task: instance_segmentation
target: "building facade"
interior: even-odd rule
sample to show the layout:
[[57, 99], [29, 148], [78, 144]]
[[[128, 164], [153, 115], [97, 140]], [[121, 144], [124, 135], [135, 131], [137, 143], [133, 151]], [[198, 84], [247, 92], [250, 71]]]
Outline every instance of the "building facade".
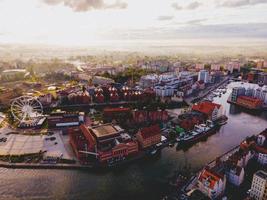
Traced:
[[211, 170], [207, 168], [204, 168], [200, 173], [198, 177], [198, 189], [207, 196], [211, 199], [215, 199], [223, 195], [225, 189], [226, 183], [226, 177]]
[[253, 176], [253, 178], [251, 186], [250, 196], [256, 200], [267, 200], [267, 173], [263, 171], [257, 171]]
[[205, 83], [209, 83], [210, 82], [210, 78], [209, 73], [207, 70], [200, 70], [198, 76], [198, 81], [203, 81]]
[[225, 174], [226, 174], [227, 180], [231, 183], [236, 186], [240, 186], [243, 183], [244, 179], [245, 172], [243, 167], [237, 166], [236, 166], [233, 165], [228, 167]]
[[192, 106], [192, 110], [195, 111], [199, 112], [205, 115], [207, 119], [209, 119], [213, 121], [221, 117], [223, 113], [223, 107], [221, 105], [217, 104], [207, 101], [206, 102], [202, 102], [194, 105]]
[[142, 149], [150, 147], [157, 144], [161, 142], [161, 134], [160, 127], [157, 125], [151, 125], [153, 126], [143, 128], [139, 130], [137, 134], [136, 133], [136, 137]]

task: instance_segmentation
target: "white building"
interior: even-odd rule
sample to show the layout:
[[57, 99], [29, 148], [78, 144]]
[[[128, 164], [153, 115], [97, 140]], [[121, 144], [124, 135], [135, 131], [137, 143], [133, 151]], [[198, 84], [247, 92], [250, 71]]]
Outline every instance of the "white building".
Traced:
[[267, 152], [266, 143], [267, 143], [266, 139], [266, 135], [262, 134], [257, 137], [257, 144], [256, 149], [258, 154], [257, 156], [257, 160], [260, 164], [265, 165], [267, 165]]
[[209, 73], [207, 70], [200, 70], [198, 76], [198, 81], [202, 80], [204, 83], [209, 83], [210, 82], [210, 78]]
[[260, 99], [265, 103], [263, 104], [267, 104], [267, 86], [265, 86], [261, 88], [253, 88], [237, 87], [233, 88], [232, 93], [231, 99], [232, 101], [236, 101], [237, 97], [243, 95], [253, 97]]
[[262, 91], [261, 88], [258, 88], [255, 90], [254, 97], [257, 98], [261, 99], [261, 95]]
[[260, 152], [259, 151], [257, 160], [260, 164], [265, 165], [267, 164], [267, 154], [262, 152]]
[[152, 74], [144, 76], [143, 75], [140, 79], [139, 84], [140, 87], [145, 88], [154, 87], [159, 81], [159, 76], [156, 74]]
[[214, 172], [209, 169], [203, 169], [200, 173], [198, 177], [198, 188], [199, 190], [210, 198], [213, 199], [215, 199], [220, 196], [223, 195], [225, 189], [226, 183], [226, 177], [217, 173]]
[[250, 152], [252, 151], [247, 151], [245, 152], [240, 155], [239, 154], [239, 159], [237, 161], [237, 166], [244, 168], [247, 166], [248, 162], [252, 157], [253, 159], [254, 154], [252, 153]]
[[267, 198], [267, 172], [261, 171], [257, 171], [253, 176], [253, 178], [251, 186], [250, 196], [257, 200], [266, 200]]
[[262, 96], [261, 94], [262, 99], [264, 102], [264, 104], [267, 104], [267, 86], [266, 86], [262, 88]]
[[228, 167], [230, 168], [226, 170], [226, 176], [228, 181], [236, 186], [240, 186], [243, 183], [244, 179], [245, 171], [244, 173], [244, 168], [239, 166], [230, 166], [232, 167]]
[[262, 72], [258, 74], [258, 83], [261, 84], [267, 85], [267, 73], [266, 72]]
[[157, 86], [154, 88], [156, 95], [156, 96], [161, 97], [172, 97], [174, 95], [174, 91], [175, 91], [173, 87], [164, 85], [165, 86]]
[[255, 92], [253, 88], [247, 88], [245, 92], [245, 96], [254, 96], [254, 92]]

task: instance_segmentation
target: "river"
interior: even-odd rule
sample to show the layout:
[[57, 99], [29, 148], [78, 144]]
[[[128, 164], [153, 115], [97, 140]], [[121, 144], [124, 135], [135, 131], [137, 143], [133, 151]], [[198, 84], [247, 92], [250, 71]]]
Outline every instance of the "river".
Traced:
[[25, 169], [10, 169], [0, 168], [0, 199], [11, 199], [9, 200], [23, 199], [27, 200], [32, 199], [38, 200], [57, 199], [70, 199], [77, 200], [81, 199], [96, 200], [127, 199], [125, 200], [138, 199], [161, 199], [166, 193], [168, 189], [167, 183], [170, 176], [178, 169], [185, 166], [189, 166], [193, 172], [199, 169], [208, 162], [237, 145], [246, 137], [258, 133], [267, 127], [267, 113], [256, 114], [243, 112], [235, 106], [231, 106], [226, 102], [232, 87], [241, 83], [231, 83], [228, 86], [227, 94], [223, 94], [221, 98], [217, 97], [214, 101], [223, 105], [229, 118], [228, 123], [221, 128], [218, 133], [211, 136], [206, 140], [197, 144], [185, 151], [181, 150], [177, 151], [175, 147], [171, 148], [165, 148], [158, 157], [152, 159], [140, 161], [135, 163], [112, 170], [96, 172], [73, 170], [47, 170]]

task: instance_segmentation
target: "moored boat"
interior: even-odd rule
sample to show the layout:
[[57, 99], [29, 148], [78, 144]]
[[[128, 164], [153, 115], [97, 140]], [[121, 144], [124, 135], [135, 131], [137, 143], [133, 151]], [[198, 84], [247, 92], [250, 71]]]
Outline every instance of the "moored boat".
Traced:
[[208, 124], [204, 124], [196, 125], [193, 131], [191, 131], [187, 132], [183, 138], [180, 138], [180, 140], [179, 144], [184, 145], [189, 145], [194, 143], [200, 141], [200, 140], [205, 138], [212, 134], [216, 133], [216, 131], [219, 126], [218, 124], [212, 124], [214, 123], [208, 120], [207, 123]]

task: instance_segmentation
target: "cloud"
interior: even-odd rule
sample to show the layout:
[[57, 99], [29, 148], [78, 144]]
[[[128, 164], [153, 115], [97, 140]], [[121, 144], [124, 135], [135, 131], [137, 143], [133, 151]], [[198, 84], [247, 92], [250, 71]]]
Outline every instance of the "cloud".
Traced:
[[[155, 27], [151, 27], [143, 29], [119, 30], [113, 30], [117, 34], [108, 35], [111, 33], [107, 33], [109, 38], [113, 39], [124, 40], [124, 39], [129, 40], [139, 39], [146, 40], [146, 39], [151, 40], [155, 39], [156, 40], [165, 39], [169, 40], [176, 39], [201, 39], [229, 38], [262, 38], [267, 39], [267, 23], [257, 23], [235, 24], [229, 24], [209, 25], [205, 25], [197, 24], [197, 20], [191, 20], [193, 21], [188, 21], [184, 23], [180, 23], [180, 25], [188, 24], [190, 26], [182, 27], [165, 28]], [[204, 19], [198, 21], [204, 21]]]
[[157, 20], [162, 21], [172, 20], [174, 17], [175, 16], [159, 16], [157, 19]]
[[267, 23], [247, 23], [245, 24], [229, 24], [207, 25], [202, 25], [190, 26], [181, 30], [177, 30], [178, 33], [187, 37], [193, 36], [195, 37], [214, 38], [218, 37], [229, 38], [243, 38], [241, 37], [250, 38], [267, 38]]
[[186, 24], [191, 25], [197, 25], [201, 24], [201, 22], [207, 21], [206, 17], [205, 19], [198, 19], [187, 21]]
[[107, 3], [103, 0], [43, 0], [43, 2], [49, 5], [56, 5], [64, 3], [63, 4], [63, 5], [69, 7], [76, 12], [84, 12], [89, 10], [98, 9], [123, 9], [127, 8], [128, 4], [125, 2], [120, 1], [122, 0], [117, 0], [113, 3]]
[[218, 6], [227, 7], [238, 7], [251, 5], [255, 5], [260, 4], [267, 3], [267, 0], [224, 0], [223, 2], [219, 3], [217, 3]]
[[196, 1], [194, 2], [193, 2], [186, 6], [186, 9], [192, 10], [196, 9], [202, 5], [202, 4], [197, 1]]
[[184, 8], [181, 6], [177, 3], [173, 3], [171, 6], [176, 10], [182, 10]]
[[183, 7], [181, 6], [177, 3], [173, 3], [171, 6], [176, 10], [193, 10], [198, 8], [203, 4], [197, 1], [193, 1], [195, 2], [192, 2], [187, 5]]

